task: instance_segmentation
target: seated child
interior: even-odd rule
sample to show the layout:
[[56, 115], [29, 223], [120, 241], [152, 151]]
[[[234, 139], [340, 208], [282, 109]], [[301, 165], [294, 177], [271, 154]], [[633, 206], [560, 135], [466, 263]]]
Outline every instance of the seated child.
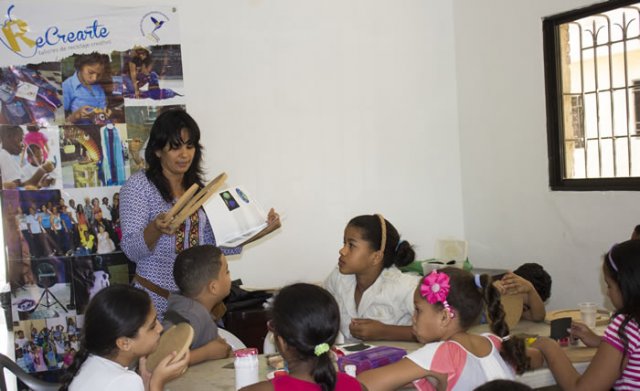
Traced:
[[522, 318], [528, 320], [543, 322], [546, 314], [544, 303], [550, 297], [552, 280], [550, 276], [539, 263], [524, 263], [514, 271], [506, 273], [500, 280], [493, 282], [502, 295], [519, 294], [523, 294], [523, 309]]
[[[422, 279], [414, 292], [415, 313], [413, 317], [413, 330], [419, 342], [426, 343], [423, 347], [409, 354], [398, 362], [382, 367], [363, 372], [357, 376], [369, 390], [393, 390], [411, 382], [420, 390], [432, 389], [426, 377], [432, 377], [438, 384], [437, 390], [470, 390], [489, 381], [497, 379], [510, 379], [530, 368], [542, 366], [541, 354], [535, 350], [527, 351], [522, 339], [509, 335], [509, 328], [505, 321], [499, 293], [492, 283], [489, 274], [475, 275], [458, 268], [445, 268], [433, 271]], [[477, 335], [469, 332], [469, 328], [476, 324], [485, 306], [488, 310], [491, 333]]]
[[[146, 357], [157, 348], [162, 328], [157, 320], [156, 311], [150, 298], [145, 291], [128, 285], [118, 284], [106, 288], [97, 293], [90, 302], [84, 314], [84, 324], [82, 330], [81, 349], [77, 352], [63, 377], [61, 391], [104, 391], [111, 390], [162, 391], [166, 383], [184, 373], [188, 365], [188, 352], [179, 358], [174, 351], [161, 360], [152, 373], [146, 370]], [[128, 369], [139, 360], [140, 374]]]
[[[640, 284], [640, 240], [630, 240], [613, 246], [603, 257], [602, 270], [607, 289], [606, 293], [616, 310], [611, 322], [607, 327], [603, 337], [597, 339], [598, 344], [588, 343], [581, 335], [577, 335], [588, 346], [599, 346], [589, 365], [582, 375], [578, 373], [562, 348], [554, 340], [539, 337], [532, 345], [543, 353], [547, 364], [558, 384], [564, 390], [638, 390], [640, 383], [640, 346], [638, 342], [640, 331]], [[572, 334], [576, 334], [572, 324]]]
[[268, 324], [270, 330], [274, 333], [277, 348], [287, 364], [288, 374], [254, 384], [242, 389], [246, 391], [313, 390], [358, 391], [364, 389], [357, 380], [343, 373], [337, 373], [332, 360], [330, 348], [334, 343], [339, 332], [340, 322], [340, 315], [338, 306], [331, 294], [322, 288], [311, 284], [299, 283], [284, 287], [274, 299], [272, 317]]
[[341, 316], [341, 331], [347, 341], [356, 339], [367, 340], [403, 340], [414, 341], [410, 326], [413, 309], [413, 291], [420, 277], [403, 273], [397, 268], [410, 264], [415, 259], [415, 252], [407, 241], [401, 240], [398, 232], [392, 224], [379, 214], [354, 217], [347, 225], [344, 231], [343, 246], [339, 251], [338, 267], [328, 276], [323, 286], [334, 296], [340, 308]]
[[219, 248], [212, 245], [202, 245], [189, 248], [178, 254], [174, 266], [173, 273], [176, 284], [180, 290], [180, 294], [173, 294], [169, 295], [167, 311], [164, 316], [163, 323], [165, 330], [175, 324], [186, 322], [194, 328], [194, 338], [191, 346], [190, 365], [208, 360], [226, 358], [231, 354], [232, 350], [225, 340], [218, 335], [218, 329], [211, 315], [212, 309], [224, 299], [230, 293], [231, 281], [226, 258]]

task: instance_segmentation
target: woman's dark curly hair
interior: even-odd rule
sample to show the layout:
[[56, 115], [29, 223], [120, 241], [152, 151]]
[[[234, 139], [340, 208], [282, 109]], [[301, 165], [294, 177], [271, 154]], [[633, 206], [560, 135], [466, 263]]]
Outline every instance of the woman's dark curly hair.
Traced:
[[186, 189], [190, 188], [194, 183], [203, 186], [202, 152], [203, 148], [200, 142], [200, 130], [195, 120], [184, 109], [171, 109], [160, 114], [155, 120], [150, 132], [149, 141], [145, 153], [145, 157], [148, 167], [146, 171], [146, 176], [157, 188], [165, 201], [172, 202], [174, 197], [171, 193], [171, 190], [167, 179], [163, 173], [160, 158], [155, 154], [167, 146], [172, 149], [179, 148], [184, 142], [181, 136], [182, 130], [186, 129], [189, 135], [189, 139], [187, 143], [193, 145], [195, 152], [191, 165], [183, 177], [183, 187]]

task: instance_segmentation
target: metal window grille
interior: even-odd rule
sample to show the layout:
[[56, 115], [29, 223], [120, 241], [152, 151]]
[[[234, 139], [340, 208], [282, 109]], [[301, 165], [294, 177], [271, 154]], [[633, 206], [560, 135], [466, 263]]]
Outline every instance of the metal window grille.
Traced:
[[[549, 118], [550, 180], [552, 188], [562, 190], [576, 186], [586, 190], [619, 189], [640, 189], [640, 2], [612, 1], [580, 10], [544, 19], [545, 43], [545, 59], [547, 75], [547, 110]], [[625, 180], [624, 185], [616, 185], [616, 180]], [[589, 185], [575, 184], [581, 180]], [[633, 184], [627, 180], [637, 178]]]

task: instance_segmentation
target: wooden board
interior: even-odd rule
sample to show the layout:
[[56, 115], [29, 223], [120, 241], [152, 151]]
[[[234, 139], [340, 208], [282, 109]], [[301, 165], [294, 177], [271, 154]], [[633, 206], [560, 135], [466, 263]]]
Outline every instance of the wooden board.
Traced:
[[[514, 295], [505, 295], [501, 296], [500, 300], [505, 314], [505, 321], [508, 326], [510, 330], [514, 328], [517, 325], [521, 318], [523, 310], [523, 296], [519, 294]], [[485, 317], [488, 321], [489, 317], [485, 307]]]
[[523, 309], [523, 296], [519, 294], [515, 295], [505, 295], [501, 296], [501, 301], [505, 314], [505, 321], [511, 330], [520, 321], [522, 315]]
[[148, 356], [146, 365], [148, 370], [151, 371], [169, 354], [175, 350], [177, 353], [176, 357], [179, 358], [185, 354], [189, 348], [192, 342], [194, 334], [193, 328], [187, 323], [181, 323], [171, 327], [162, 334], [158, 346], [156, 350]]
[[[559, 310], [547, 312], [545, 319], [545, 323], [550, 323], [552, 320], [565, 317], [571, 317], [575, 321], [581, 322], [581, 317], [579, 309], [562, 309], [564, 310]], [[610, 321], [610, 313], [603, 309], [598, 309], [596, 316], [596, 327], [599, 327], [608, 325]]]

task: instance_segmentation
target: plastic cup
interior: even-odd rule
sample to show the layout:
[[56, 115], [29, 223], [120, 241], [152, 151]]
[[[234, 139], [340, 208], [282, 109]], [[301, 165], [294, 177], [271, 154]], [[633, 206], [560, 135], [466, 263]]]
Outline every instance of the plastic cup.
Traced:
[[582, 322], [590, 328], [595, 328], [596, 324], [597, 307], [596, 303], [590, 302], [585, 302], [577, 304], [580, 310], [580, 312]]

